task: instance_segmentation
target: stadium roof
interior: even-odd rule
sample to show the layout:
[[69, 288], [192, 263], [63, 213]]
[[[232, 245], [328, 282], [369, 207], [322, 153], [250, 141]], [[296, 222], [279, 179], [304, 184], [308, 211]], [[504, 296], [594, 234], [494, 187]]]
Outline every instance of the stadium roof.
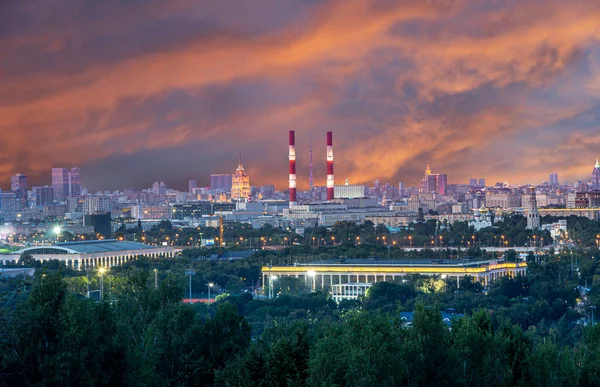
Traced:
[[66, 248], [77, 252], [78, 253], [98, 253], [120, 251], [142, 250], [153, 249], [156, 247], [141, 243], [128, 241], [106, 240], [92, 240], [90, 241], [66, 242], [56, 243], [55, 246]]
[[141, 250], [149, 250], [156, 249], [156, 247], [136, 242], [111, 240], [90, 240], [92, 241], [66, 242], [57, 243], [53, 245], [35, 246], [29, 247], [15, 252], [14, 254], [21, 254], [25, 253], [36, 254], [83, 254], [104, 253]]

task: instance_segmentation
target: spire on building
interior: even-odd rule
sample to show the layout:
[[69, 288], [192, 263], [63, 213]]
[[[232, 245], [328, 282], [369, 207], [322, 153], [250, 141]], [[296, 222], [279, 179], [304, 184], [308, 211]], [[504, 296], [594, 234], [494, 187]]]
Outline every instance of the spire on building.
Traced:
[[427, 167], [425, 173], [426, 175], [430, 175], [431, 173], [431, 168], [430, 161], [427, 161]]

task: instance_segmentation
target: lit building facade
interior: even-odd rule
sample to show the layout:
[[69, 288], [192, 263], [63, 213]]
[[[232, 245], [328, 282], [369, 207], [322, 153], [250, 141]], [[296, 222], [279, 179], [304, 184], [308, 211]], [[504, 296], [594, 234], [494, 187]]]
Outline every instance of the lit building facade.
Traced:
[[234, 175], [232, 176], [231, 193], [231, 199], [247, 199], [251, 194], [251, 190], [250, 186], [249, 177], [242, 164], [240, 159], [239, 163]]

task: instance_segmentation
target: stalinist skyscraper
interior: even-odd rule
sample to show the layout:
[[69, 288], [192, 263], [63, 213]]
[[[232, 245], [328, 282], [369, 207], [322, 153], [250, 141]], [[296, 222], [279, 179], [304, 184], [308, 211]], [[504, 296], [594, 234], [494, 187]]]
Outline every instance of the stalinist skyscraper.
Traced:
[[248, 199], [251, 193], [250, 185], [249, 181], [249, 177], [242, 164], [241, 155], [240, 151], [238, 166], [235, 173], [232, 177], [231, 194], [231, 199]]

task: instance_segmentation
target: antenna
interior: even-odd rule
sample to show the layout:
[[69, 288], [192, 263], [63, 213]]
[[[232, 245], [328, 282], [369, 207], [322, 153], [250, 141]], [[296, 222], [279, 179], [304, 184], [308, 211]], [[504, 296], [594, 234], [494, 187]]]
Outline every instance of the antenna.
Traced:
[[313, 187], [313, 160], [312, 158], [313, 154], [312, 147], [312, 135], [310, 138], [309, 163], [310, 171], [309, 182], [311, 195], [312, 197]]

